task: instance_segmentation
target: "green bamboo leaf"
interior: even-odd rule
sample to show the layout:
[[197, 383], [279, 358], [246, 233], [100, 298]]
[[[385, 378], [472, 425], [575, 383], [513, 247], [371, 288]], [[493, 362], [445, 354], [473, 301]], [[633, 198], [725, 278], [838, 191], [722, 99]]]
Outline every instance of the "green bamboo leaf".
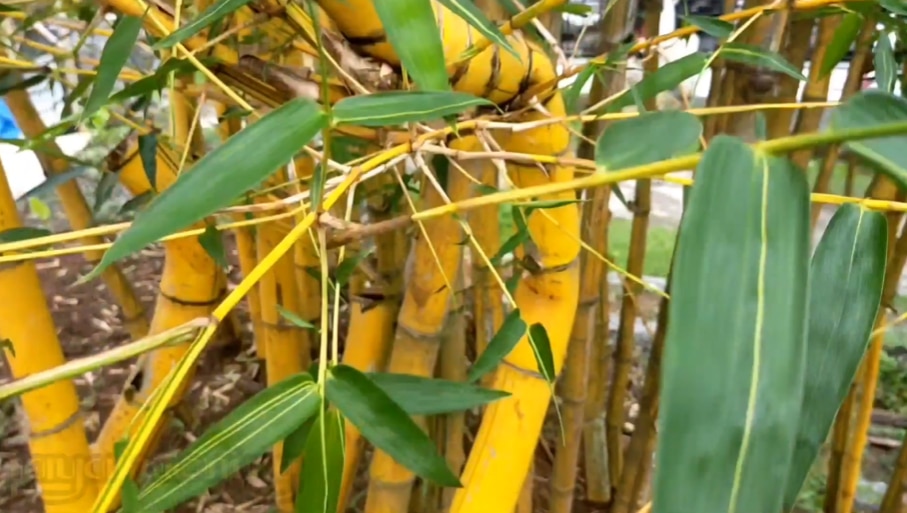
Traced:
[[904, 0], [879, 0], [879, 4], [888, 11], [897, 15], [903, 16], [907, 16], [907, 3], [904, 2]]
[[265, 178], [287, 162], [326, 125], [326, 117], [317, 104], [308, 99], [297, 98], [272, 111], [231, 138], [198, 161], [189, 172], [182, 173], [173, 185], [159, 195], [136, 218], [132, 225], [120, 235], [95, 268], [83, 281], [96, 277], [101, 271], [114, 262], [166, 235], [173, 233], [227, 206], [244, 192], [260, 184]]
[[474, 107], [493, 104], [489, 101], [466, 93], [447, 91], [397, 91], [375, 93], [367, 95], [354, 96], [342, 99], [333, 108], [332, 113], [337, 124], [344, 124], [377, 127], [413, 122], [423, 122], [441, 119], [446, 116], [459, 113]]
[[301, 328], [306, 329], [311, 329], [316, 330], [319, 328], [311, 323], [303, 319], [296, 314], [285, 309], [282, 305], [277, 305], [277, 309], [279, 314], [285, 319], [294, 325]]
[[806, 81], [807, 79], [800, 70], [795, 67], [780, 54], [766, 50], [754, 45], [739, 43], [725, 43], [719, 50], [719, 55], [727, 60], [744, 64], [755, 67], [761, 67], [783, 73], [800, 81]]
[[165, 37], [156, 42], [152, 47], [155, 50], [167, 49], [198, 33], [228, 15], [238, 10], [252, 0], [223, 0], [213, 3], [193, 21], [182, 27]]
[[[848, 130], [873, 127], [877, 125], [900, 122], [907, 119], [907, 100], [879, 90], [866, 90], [855, 95], [832, 112], [831, 130]], [[889, 137], [845, 142], [845, 147], [852, 152], [869, 161], [903, 188], [907, 187], [907, 134]]]
[[212, 426], [158, 474], [151, 476], [139, 495], [142, 513], [160, 513], [197, 496], [236, 472], [269, 450], [317, 412], [322, 400], [309, 374], [300, 373], [267, 388], [244, 402], [223, 419]]
[[479, 32], [483, 36], [495, 44], [506, 50], [520, 61], [520, 56], [510, 44], [507, 40], [505, 35], [500, 31], [496, 25], [489, 20], [481, 10], [472, 0], [439, 0], [439, 2], [465, 21]]
[[303, 457], [305, 461], [300, 476], [300, 491], [296, 499], [295, 506], [296, 513], [336, 513], [343, 473], [345, 444], [344, 427], [344, 418], [336, 409], [322, 411], [315, 421], [308, 437]]
[[327, 399], [340, 410], [346, 419], [354, 424], [368, 441], [420, 477], [445, 487], [461, 487], [460, 482], [450, 469], [433, 442], [406, 413], [406, 412], [364, 374], [354, 368], [344, 365], [331, 367], [325, 384]]
[[432, 7], [431, 0], [381, 0], [373, 3], [386, 33], [387, 39], [397, 54], [405, 70], [421, 91], [450, 91], [450, 86], [445, 61], [445, 56], [439, 30]]
[[209, 223], [203, 233], [198, 236], [198, 242], [206, 252], [219, 267], [226, 268], [228, 265], [225, 248], [224, 247], [222, 235], [215, 225]]
[[510, 353], [527, 331], [527, 326], [520, 316], [520, 309], [515, 309], [507, 315], [498, 331], [492, 338], [485, 349], [478, 357], [468, 372], [467, 377], [468, 382], [476, 382], [484, 375], [491, 371]]
[[546, 379], [549, 383], [553, 383], [556, 377], [555, 365], [549, 337], [545, 328], [541, 323], [535, 323], [529, 327], [529, 341], [533, 351], [539, 371]]
[[0, 231], [0, 243], [8, 243], [21, 241], [48, 236], [49, 236], [53, 233], [47, 229], [28, 227], [18, 227], [14, 228], [10, 228], [6, 230]]
[[790, 511], [813, 463], [831, 428], [838, 410], [845, 397], [865, 351], [878, 312], [884, 279], [887, 250], [887, 222], [884, 214], [869, 211], [852, 204], [843, 204], [835, 213], [817, 247], [810, 268], [809, 316], [806, 359], [807, 363], [799, 426], [790, 473], [786, 485], [783, 511]]
[[357, 252], [348, 256], [338, 264], [334, 275], [337, 285], [342, 287], [347, 284], [349, 280], [352, 276], [354, 271], [358, 268], [359, 264], [363, 261], [372, 253], [373, 248], [366, 249], [368, 250]]
[[[605, 171], [613, 171], [653, 163], [694, 152], [698, 149], [702, 126], [698, 118], [694, 115], [681, 111], [656, 111], [642, 114], [636, 117], [613, 122], [608, 124], [596, 143], [595, 158], [597, 167]], [[659, 144], [638, 144], [644, 140], [659, 141]]]
[[46, 80], [50, 75], [47, 73], [42, 73], [33, 75], [24, 79], [18, 74], [9, 73], [4, 77], [0, 78], [0, 96], [4, 96], [11, 91], [22, 90], [26, 90], [39, 84]]
[[663, 362], [653, 510], [659, 513], [780, 511], [798, 425], [803, 385], [809, 248], [809, 192], [805, 174], [785, 159], [758, 154], [739, 139], [721, 135], [713, 140], [695, 171], [696, 178], [680, 228], [673, 267], [668, 329]]
[[[315, 416], [310, 418], [288, 435], [283, 442], [280, 467], [282, 473], [286, 471], [292, 463], [302, 456], [310, 433], [316, 421], [319, 417]], [[311, 376], [317, 376], [318, 365], [313, 362], [308, 372]]]
[[680, 17], [686, 22], [698, 28], [703, 32], [719, 39], [726, 39], [734, 32], [734, 26], [732, 23], [713, 17], [690, 15]]
[[157, 190], [156, 173], [157, 175], [157, 147], [158, 143], [157, 134], [153, 132], [151, 133], [138, 136], [138, 150], [145, 174], [152, 190]]
[[82, 119], [88, 118], [106, 104], [123, 68], [126, 64], [135, 45], [142, 27], [142, 17], [124, 16], [117, 23], [112, 34], [105, 44], [101, 54], [94, 82], [92, 88], [81, 115]]
[[89, 168], [79, 166], [69, 170], [63, 173], [51, 175], [45, 181], [26, 192], [20, 199], [26, 199], [32, 197], [38, 197], [53, 191], [60, 186], [68, 182], [85, 173]]
[[853, 45], [860, 33], [860, 29], [863, 25], [863, 16], [856, 12], [849, 12], [842, 17], [834, 36], [825, 51], [825, 55], [822, 59], [822, 66], [819, 70], [819, 78], [825, 78], [838, 65]]
[[369, 378], [409, 415], [436, 415], [463, 411], [472, 409], [508, 396], [507, 392], [482, 388], [473, 384], [411, 375], [384, 373], [368, 373]]
[[898, 77], [899, 72], [892, 45], [889, 37], [889, 32], [884, 30], [878, 32], [877, 43], [875, 48], [874, 61], [876, 76], [876, 81], [880, 90], [887, 92], [892, 92]]
[[702, 72], [708, 60], [708, 56], [701, 52], [696, 52], [659, 67], [657, 71], [647, 75], [629, 91], [623, 93], [606, 107], [606, 112], [618, 112], [626, 107], [634, 105], [636, 97], [641, 102], [656, 97], [659, 93], [677, 88], [682, 82]]
[[27, 202], [30, 210], [32, 214], [42, 221], [48, 221], [52, 216], [52, 210], [44, 201], [37, 197], [28, 197]]
[[[184, 59], [170, 58], [165, 61], [153, 74], [131, 83], [127, 85], [109, 98], [109, 103], [117, 103], [135, 97], [147, 95], [162, 89], [166, 86], [168, 78], [172, 72], [177, 77], [195, 71], [195, 66], [189, 61]], [[211, 63], [211, 59], [199, 59], [204, 64]]]

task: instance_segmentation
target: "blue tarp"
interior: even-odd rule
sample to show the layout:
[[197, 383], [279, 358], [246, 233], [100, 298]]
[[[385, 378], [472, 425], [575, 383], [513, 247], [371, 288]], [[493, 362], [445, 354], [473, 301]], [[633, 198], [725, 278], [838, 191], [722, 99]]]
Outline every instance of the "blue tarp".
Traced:
[[0, 98], [0, 139], [20, 139], [24, 137], [16, 122], [4, 99]]

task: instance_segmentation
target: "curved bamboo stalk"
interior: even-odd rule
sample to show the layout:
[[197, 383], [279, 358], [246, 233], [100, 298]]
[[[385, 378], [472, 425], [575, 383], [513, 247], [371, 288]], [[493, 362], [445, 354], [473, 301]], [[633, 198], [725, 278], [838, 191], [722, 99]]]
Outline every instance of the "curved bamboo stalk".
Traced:
[[[450, 287], [457, 275], [461, 263], [463, 234], [458, 220], [453, 215], [424, 222], [424, 230], [414, 246], [411, 271], [407, 276], [407, 282], [388, 365], [388, 372], [427, 376], [433, 376], [440, 348], [441, 337], [452, 293]], [[406, 510], [410, 502], [414, 474], [400, 465], [385, 453], [376, 450], [370, 467], [368, 493], [365, 508], [366, 513], [398, 513]], [[468, 197], [471, 183], [458, 173], [449, 173], [447, 195], [455, 201]], [[446, 204], [442, 194], [425, 181], [422, 190], [422, 198], [427, 208]], [[463, 150], [471, 149], [478, 143], [474, 135], [452, 141], [451, 146]], [[425, 428], [425, 417], [416, 417], [415, 421]]]
[[[73, 381], [64, 380], [21, 395], [21, 402], [28, 424], [27, 429], [29, 449], [38, 487], [47, 513], [65, 513], [89, 510], [99, 489], [90, 468], [92, 458], [82, 419], [79, 400]], [[7, 340], [13, 348], [5, 347], [3, 351], [14, 379], [54, 368], [66, 362], [33, 260], [0, 265], [0, 290], [17, 292], [0, 295], [0, 338]], [[4, 171], [0, 164], [0, 231], [19, 228], [22, 223]]]
[[[102, 278], [114, 300], [121, 308], [124, 327], [134, 340], [147, 335], [149, 327], [144, 308], [126, 277], [118, 266], [111, 266], [102, 273]], [[76, 181], [71, 179], [57, 187], [56, 191], [69, 223], [74, 230], [89, 228], [94, 224], [92, 212]], [[25, 136], [33, 139], [47, 130], [25, 89], [7, 91], [6, 102]], [[65, 173], [70, 168], [66, 159], [37, 151], [36, 153], [46, 173], [51, 177]], [[89, 251], [84, 253], [85, 260], [93, 265], [97, 264], [103, 255], [103, 251]], [[99, 244], [104, 242], [99, 236], [82, 239], [84, 244]], [[55, 154], [62, 154], [59, 147], [53, 141], [49, 141], [46, 147]]]

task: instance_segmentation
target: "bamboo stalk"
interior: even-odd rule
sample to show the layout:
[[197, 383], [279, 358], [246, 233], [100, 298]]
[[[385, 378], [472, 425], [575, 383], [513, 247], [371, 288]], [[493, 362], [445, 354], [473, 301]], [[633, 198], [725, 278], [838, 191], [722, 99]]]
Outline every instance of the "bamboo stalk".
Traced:
[[[458, 220], [451, 215], [424, 222], [424, 232], [415, 244], [411, 271], [408, 275], [403, 301], [397, 321], [396, 332], [388, 365], [388, 372], [427, 376], [433, 375], [439, 352], [442, 332], [452, 293], [449, 287], [457, 275], [461, 262], [463, 233]], [[407, 509], [410, 502], [414, 475], [381, 451], [376, 451], [371, 462], [368, 492], [365, 508], [366, 513], [398, 513]], [[448, 194], [453, 201], [467, 197], [470, 184], [460, 173], [448, 173]], [[427, 207], [445, 204], [442, 194], [426, 182], [422, 189], [422, 197]], [[474, 148], [477, 143], [474, 135], [452, 141], [451, 146], [460, 149]], [[425, 429], [425, 417], [415, 417], [415, 421]]]
[[[91, 467], [92, 458], [84, 427], [78, 395], [73, 380], [61, 380], [47, 386], [23, 394], [20, 399], [27, 421], [28, 445], [38, 487], [47, 513], [65, 513], [89, 510], [98, 491]], [[14, 379], [55, 368], [66, 362], [33, 260], [0, 265], [0, 290], [8, 291], [0, 297], [0, 339], [7, 339], [13, 348], [4, 347], [4, 354]], [[23, 226], [4, 170], [0, 164], [0, 232]]]
[[[455, 513], [483, 513], [489, 511], [509, 511], [519, 502], [520, 490], [529, 472], [551, 397], [551, 386], [538, 372], [538, 366], [528, 338], [524, 337], [495, 372], [490, 387], [510, 392], [510, 396], [487, 406], [477, 435], [462, 475], [463, 488], [457, 490], [451, 511]], [[532, 243], [523, 255], [524, 263], [531, 262], [528, 272], [524, 271], [515, 295], [523, 319], [529, 326], [539, 322], [547, 331], [557, 374], [566, 355], [567, 343], [575, 316], [579, 289], [579, 272], [576, 262], [579, 250], [578, 237], [579, 227], [578, 210], [573, 203], [530, 215], [527, 224]], [[569, 153], [569, 132], [561, 125], [551, 125], [526, 131], [511, 137], [502, 133], [503, 145], [509, 152], [538, 151], [551, 154]], [[547, 167], [544, 171], [535, 166], [512, 164], [507, 169], [517, 187], [522, 187], [569, 180], [574, 169], [564, 166]], [[542, 54], [533, 49], [536, 77], [539, 83], [554, 76], [553, 70]], [[565, 115], [563, 98], [558, 94], [551, 97], [544, 106], [551, 116]], [[575, 199], [575, 192], [569, 191], [538, 198], [556, 201]], [[520, 121], [532, 121], [548, 116], [529, 111]]]
[[[611, 501], [611, 475], [609, 471], [610, 456], [605, 435], [605, 422], [610, 363], [610, 326], [609, 289], [607, 273], [601, 262], [587, 254], [582, 269], [580, 300], [572, 334], [573, 340], [582, 340], [582, 330], [588, 330], [584, 337], [588, 348], [588, 361], [586, 372], [586, 395], [583, 414], [582, 443], [584, 454], [587, 499], [598, 504]], [[609, 206], [611, 191], [608, 186], [585, 191], [585, 195], [591, 198], [591, 203], [584, 208], [582, 225], [586, 230], [584, 237], [592, 249], [602, 255], [607, 254], [608, 227], [610, 220]], [[633, 29], [626, 22], [636, 16], [631, 11], [636, 5], [629, 0], [618, 0], [604, 16], [600, 30], [600, 53], [610, 52], [619, 45], [625, 34]], [[625, 65], [619, 65], [616, 69], [605, 71], [601, 80], [593, 79], [589, 103], [596, 104], [622, 89], [626, 83]], [[584, 124], [583, 132], [584, 138], [579, 147], [579, 157], [594, 159], [594, 146], [587, 141], [596, 141], [604, 126], [603, 121]], [[564, 380], [570, 380], [571, 368], [569, 347]], [[560, 478], [559, 485], [567, 481], [569, 475]], [[583, 315], [589, 316], [592, 320], [583, 320]], [[562, 463], [568, 467], [576, 464]]]
[[[259, 283], [263, 332], [266, 349], [265, 367], [268, 387], [307, 369], [310, 359], [310, 339], [306, 336], [305, 329], [283, 318], [280, 311], [282, 309], [302, 318], [302, 297], [299, 290], [293, 254], [288, 253], [280, 259], [263, 275]], [[285, 472], [281, 472], [283, 445], [281, 441], [273, 448], [272, 457], [276, 506], [281, 513], [294, 512], [294, 493], [299, 480], [300, 462], [295, 460]], [[291, 222], [274, 221], [257, 226], [256, 251], [258, 260], [264, 259], [291, 229]], [[285, 182], [287, 178], [286, 172], [282, 171], [270, 178], [265, 187]]]
[[[466, 323], [464, 315], [465, 306], [462, 299], [463, 293], [458, 292], [459, 299], [455, 302], [455, 306], [450, 312], [440, 353], [439, 374], [441, 378], [451, 381], [466, 382]], [[442, 451], [450, 469], [458, 475], [466, 461], [466, 456], [464, 448], [465, 426], [465, 411], [448, 414], [438, 418], [438, 422], [441, 433]], [[444, 488], [441, 495], [440, 512], [448, 512], [456, 489]], [[462, 267], [455, 283], [457, 291], [463, 291], [464, 281], [464, 273]]]
[[[810, 48], [815, 22], [813, 18], [804, 18], [790, 22], [790, 29], [786, 31], [786, 43], [783, 54], [786, 59], [794, 68], [802, 70]], [[792, 124], [796, 110], [774, 110], [766, 114], [767, 134], [768, 139], [784, 137], [790, 135], [792, 128]], [[773, 101], [780, 103], [796, 103], [800, 81], [788, 75], [783, 75], [778, 78], [779, 83], [778, 90]], [[812, 68], [819, 68], [819, 62], [814, 59]], [[826, 95], [819, 101], [826, 101]], [[818, 108], [814, 110], [821, 112]]]
[[901, 445], [897, 459], [893, 470], [884, 496], [879, 509], [879, 513], [900, 513], [904, 510], [903, 497], [905, 482], [907, 478], [907, 439], [903, 439]]
[[[138, 339], [148, 334], [149, 327], [144, 308], [127, 279], [118, 266], [113, 265], [104, 270], [101, 277], [113, 298], [121, 310], [124, 327], [133, 339]], [[87, 229], [93, 225], [93, 217], [92, 212], [76, 181], [68, 180], [57, 187], [56, 191], [62, 207], [71, 227], [75, 230]], [[6, 103], [26, 138], [35, 138], [45, 131], [46, 127], [41, 119], [26, 90], [18, 89], [6, 92]], [[59, 175], [68, 171], [70, 163], [64, 158], [52, 154], [63, 155], [60, 149], [54, 141], [48, 141], [45, 147], [54, 154], [36, 153], [45, 171], [50, 177]], [[101, 259], [104, 251], [87, 251], [82, 253], [89, 264], [96, 265]], [[86, 237], [81, 242], [87, 245], [104, 243], [101, 237]]]
[[[721, 103], [727, 89], [722, 87], [727, 71], [724, 60], [719, 53], [712, 65], [712, 70], [709, 93], [706, 103], [706, 107], [716, 107], [723, 104]], [[718, 116], [708, 116], [703, 121], [703, 136], [706, 142], [710, 142], [713, 137], [722, 131], [723, 121], [727, 115], [720, 115]], [[730, 13], [734, 11], [736, 7], [736, 0], [724, 0], [723, 13]], [[719, 41], [722, 45], [725, 41], [725, 39]]]
[[[622, 298], [617, 337], [613, 357], [613, 372], [607, 404], [606, 435], [609, 458], [609, 472], [612, 482], [612, 489], [616, 482], [621, 482], [624, 469], [623, 460], [623, 428], [625, 417], [625, 403], [631, 382], [630, 375], [634, 361], [633, 356], [636, 344], [635, 337], [635, 325], [638, 314], [637, 298], [643, 289], [641, 285], [626, 278]], [[636, 180], [636, 187], [626, 270], [630, 276], [643, 276], [651, 203], [651, 179]], [[649, 31], [657, 31], [661, 10], [660, 5], [655, 2], [647, 2], [645, 24]], [[657, 71], [658, 59], [650, 59], [646, 64], [645, 72], [648, 76]], [[646, 101], [646, 108], [653, 111], [656, 107], [655, 98]]]
[[[647, 482], [652, 466], [652, 452], [655, 444], [657, 412], [659, 403], [661, 368], [661, 362], [667, 330], [669, 301], [666, 297], [662, 297], [659, 307], [657, 328], [652, 342], [641, 399], [639, 405], [639, 413], [633, 434], [625, 454], [625, 468], [616, 491], [616, 496], [610, 511], [612, 513], [630, 513], [636, 510], [636, 505]], [[665, 292], [669, 294], [670, 282]]]

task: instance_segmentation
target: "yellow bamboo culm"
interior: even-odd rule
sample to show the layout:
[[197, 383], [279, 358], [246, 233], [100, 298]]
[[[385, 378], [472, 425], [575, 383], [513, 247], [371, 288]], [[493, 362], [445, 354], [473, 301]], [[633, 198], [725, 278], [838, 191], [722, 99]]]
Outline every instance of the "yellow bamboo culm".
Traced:
[[[310, 362], [310, 339], [304, 328], [295, 325], [281, 315], [280, 309], [302, 318], [302, 297], [299, 290], [293, 253], [287, 253], [267, 272], [263, 275], [259, 283], [260, 305], [264, 338], [267, 384], [272, 385], [305, 370]], [[272, 453], [276, 506], [281, 513], [293, 512], [294, 506], [294, 495], [298, 482], [301, 462], [295, 461], [285, 472], [281, 472], [283, 444], [278, 442]], [[259, 263], [287, 235], [292, 227], [290, 221], [281, 220], [257, 225], [256, 252]], [[271, 177], [266, 183], [265, 187], [286, 182], [287, 174], [285, 170]], [[267, 201], [263, 196], [259, 201]]]
[[[424, 222], [424, 230], [413, 248], [411, 268], [406, 277], [406, 285], [390, 356], [387, 367], [388, 372], [430, 377], [434, 374], [440, 348], [442, 334], [452, 294], [452, 290], [461, 262], [463, 233], [458, 220], [452, 215]], [[396, 513], [408, 510], [415, 475], [382, 451], [375, 451], [369, 471], [370, 476], [365, 508], [365, 513]], [[449, 173], [447, 194], [453, 202], [467, 197], [471, 183], [458, 173]], [[440, 192], [427, 179], [423, 181], [422, 196], [426, 209], [446, 204]], [[451, 146], [462, 151], [479, 147], [475, 135], [452, 141]], [[425, 417], [416, 417], [416, 421], [426, 430]]]
[[[21, 403], [27, 423], [28, 444], [38, 486], [41, 491], [44, 509], [48, 513], [66, 513], [89, 510], [98, 491], [92, 468], [92, 457], [83, 423], [79, 399], [72, 380], [63, 380], [21, 395]], [[4, 347], [4, 354], [14, 379], [59, 367], [65, 360], [34, 262], [29, 260], [0, 265], [0, 290], [16, 292], [0, 295], [0, 339], [7, 340], [12, 347]], [[0, 164], [0, 232], [21, 227], [22, 223], [4, 171]]]
[[[112, 265], [105, 270], [101, 276], [115, 302], [121, 308], [124, 327], [133, 339], [138, 339], [148, 334], [149, 326], [144, 308], [134, 291], [131, 285], [118, 266]], [[57, 187], [56, 191], [69, 223], [74, 230], [86, 229], [93, 225], [93, 216], [91, 210], [75, 180], [70, 180]], [[26, 138], [35, 138], [47, 130], [33, 104], [27, 91], [22, 89], [8, 91], [5, 98], [10, 110]], [[37, 152], [38, 157], [46, 173], [52, 177], [66, 172], [69, 168], [68, 162], [63, 158]], [[103, 256], [103, 251], [87, 251], [82, 254], [91, 265], [97, 264]], [[101, 237], [87, 237], [80, 242], [87, 245], [104, 243]], [[63, 154], [55, 142], [49, 141], [46, 146], [52, 153]]]
[[[451, 513], [486, 513], [490, 511], [512, 511], [518, 500], [551, 398], [551, 385], [539, 374], [530, 342], [525, 336], [496, 371], [490, 387], [510, 392], [511, 396], [488, 406], [462, 475], [463, 488], [456, 490]], [[561, 369], [576, 309], [579, 283], [577, 267], [579, 224], [577, 207], [571, 203], [531, 215], [528, 222], [533, 251], [528, 257], [536, 262], [536, 271], [523, 277], [515, 295], [522, 317], [527, 324], [541, 323], [547, 330], [557, 371]], [[528, 87], [549, 83], [556, 77], [554, 67], [544, 51], [515, 32], [507, 38], [519, 55], [519, 59], [495, 46], [489, 46], [469, 62], [450, 70], [454, 89], [482, 96], [496, 103], [508, 101]], [[399, 59], [388, 42], [372, 2], [365, 0], [318, 0], [319, 5], [328, 13], [345, 36], [358, 39], [362, 52], [391, 64], [399, 64]], [[378, 453], [373, 464], [366, 512], [388, 511], [398, 513], [408, 506], [411, 475], [386, 463], [387, 457]], [[569, 155], [569, 132], [564, 125], [550, 125], [512, 135], [501, 133], [508, 151]], [[458, 57], [479, 35], [468, 23], [440, 4], [432, 2], [444, 39], [444, 48], [448, 63]], [[517, 187], [571, 180], [574, 173], [573, 167], [553, 166], [545, 170], [530, 166], [513, 165], [509, 170]], [[555, 92], [541, 104], [552, 116], [565, 116], [563, 97]], [[406, 354], [397, 339], [389, 367], [390, 371], [407, 372], [412, 366], [393, 363], [397, 354]], [[402, 332], [411, 315], [405, 298], [398, 331]], [[569, 192], [539, 199], [552, 200], [573, 200], [576, 195]], [[530, 111], [520, 121], [533, 121], [547, 116]], [[425, 365], [421, 374], [426, 375], [434, 366]], [[427, 333], [434, 331], [440, 323], [433, 323]], [[391, 490], [391, 483], [397, 484], [398, 493]], [[445, 244], [435, 239], [442, 252]], [[424, 353], [424, 344], [414, 354]], [[417, 258], [415, 268], [422, 269]]]

